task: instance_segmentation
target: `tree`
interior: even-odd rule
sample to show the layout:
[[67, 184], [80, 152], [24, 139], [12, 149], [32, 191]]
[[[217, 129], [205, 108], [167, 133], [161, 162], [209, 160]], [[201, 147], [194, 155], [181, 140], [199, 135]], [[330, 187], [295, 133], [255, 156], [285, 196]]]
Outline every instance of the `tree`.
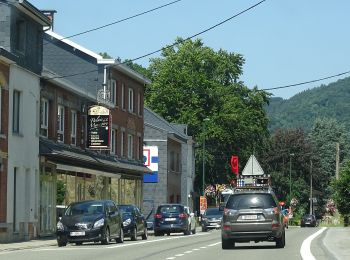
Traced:
[[338, 211], [344, 216], [344, 223], [346, 226], [349, 224], [350, 204], [350, 190], [349, 186], [350, 182], [350, 160], [349, 160], [342, 169], [338, 180], [334, 179], [332, 183], [333, 193], [333, 198], [337, 207]]
[[[216, 51], [203, 45], [202, 40], [185, 40], [178, 38], [172, 47], [164, 48], [160, 58], [151, 59], [149, 69], [152, 85], [146, 91], [146, 105], [170, 122], [188, 124], [188, 134], [193, 136], [199, 145], [205, 140], [207, 149], [203, 152], [200, 148], [196, 154], [196, 159], [200, 162], [205, 154], [207, 168], [209, 172], [206, 176], [206, 183], [226, 183], [231, 176], [229, 166], [229, 159], [232, 154], [237, 154], [245, 162], [254, 151], [261, 151], [261, 145], [268, 136], [267, 126], [268, 122], [264, 108], [268, 100], [267, 92], [247, 88], [239, 79], [243, 72], [242, 67], [245, 61], [240, 54], [230, 53], [223, 50]], [[197, 165], [197, 173], [201, 172], [198, 163]], [[209, 119], [204, 127], [205, 118]]]

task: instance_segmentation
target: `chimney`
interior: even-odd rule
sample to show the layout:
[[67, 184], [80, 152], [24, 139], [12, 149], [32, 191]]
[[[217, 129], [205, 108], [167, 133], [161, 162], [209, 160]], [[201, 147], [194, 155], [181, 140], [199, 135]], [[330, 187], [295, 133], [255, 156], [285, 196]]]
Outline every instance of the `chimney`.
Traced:
[[54, 14], [58, 12], [55, 10], [42, 10], [40, 11], [50, 19], [52, 24], [51, 27], [51, 31], [54, 31]]

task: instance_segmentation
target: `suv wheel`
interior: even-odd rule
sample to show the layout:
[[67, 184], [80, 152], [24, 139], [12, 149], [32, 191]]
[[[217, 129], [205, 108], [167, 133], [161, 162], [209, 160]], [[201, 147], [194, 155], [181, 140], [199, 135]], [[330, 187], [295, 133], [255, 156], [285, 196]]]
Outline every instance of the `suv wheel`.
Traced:
[[105, 245], [109, 244], [110, 240], [110, 232], [108, 227], [106, 227], [104, 234], [104, 236], [102, 240], [101, 239], [101, 243]]
[[116, 239], [116, 242], [119, 243], [124, 243], [124, 234], [123, 229], [121, 226], [120, 229], [119, 238]]
[[284, 248], [285, 246], [285, 232], [284, 229], [282, 234], [281, 237], [277, 238], [276, 241], [276, 247], [279, 248]]
[[230, 249], [235, 247], [235, 242], [231, 239], [226, 239], [222, 238], [222, 249]]

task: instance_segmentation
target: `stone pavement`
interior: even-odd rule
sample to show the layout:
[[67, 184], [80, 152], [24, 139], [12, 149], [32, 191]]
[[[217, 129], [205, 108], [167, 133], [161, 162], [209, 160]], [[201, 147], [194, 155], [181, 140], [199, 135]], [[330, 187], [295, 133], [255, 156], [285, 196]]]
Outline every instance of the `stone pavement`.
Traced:
[[[350, 227], [333, 227], [331, 228], [327, 228], [326, 233], [323, 239], [323, 244], [327, 250], [330, 255], [330, 258], [341, 260], [350, 259]], [[12, 243], [0, 244], [0, 252], [6, 251], [10, 251], [36, 248], [53, 246], [57, 246], [56, 238], [52, 238], [40, 239], [21, 242]]]

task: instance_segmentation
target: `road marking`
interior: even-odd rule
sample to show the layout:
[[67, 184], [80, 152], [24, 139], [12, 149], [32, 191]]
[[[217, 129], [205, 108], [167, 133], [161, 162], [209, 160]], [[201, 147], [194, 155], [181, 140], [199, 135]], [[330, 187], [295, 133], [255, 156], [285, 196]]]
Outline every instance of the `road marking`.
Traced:
[[311, 244], [312, 240], [318, 236], [328, 228], [324, 227], [318, 231], [310, 236], [304, 240], [300, 249], [300, 254], [303, 260], [316, 260], [314, 256], [312, 255], [311, 250]]
[[208, 246], [210, 247], [215, 246], [219, 244], [221, 244], [221, 242], [219, 242], [209, 245]]
[[185, 255], [184, 254], [189, 254], [193, 252], [194, 251], [199, 251], [201, 249], [206, 249], [209, 247], [215, 246], [219, 244], [221, 244], [221, 242], [216, 242], [218, 243], [211, 244], [206, 246], [200, 247], [200, 249], [198, 248], [193, 249], [189, 251], [186, 251], [182, 254], [179, 254], [175, 255], [175, 257], [169, 257], [165, 259], [167, 260], [171, 260], [176, 258], [176, 257], [180, 257]]
[[208, 247], [205, 246], [203, 247], [199, 247], [202, 249], [206, 249]]
[[194, 252], [192, 251], [187, 251], [183, 253], [185, 253], [186, 254]]
[[184, 256], [184, 254], [176, 254], [178, 255], [174, 255], [177, 257]]
[[195, 248], [197, 249], [193, 249], [193, 251], [197, 251], [201, 249]]
[[175, 257], [170, 257], [166, 258], [166, 260], [171, 260], [177, 258]]

